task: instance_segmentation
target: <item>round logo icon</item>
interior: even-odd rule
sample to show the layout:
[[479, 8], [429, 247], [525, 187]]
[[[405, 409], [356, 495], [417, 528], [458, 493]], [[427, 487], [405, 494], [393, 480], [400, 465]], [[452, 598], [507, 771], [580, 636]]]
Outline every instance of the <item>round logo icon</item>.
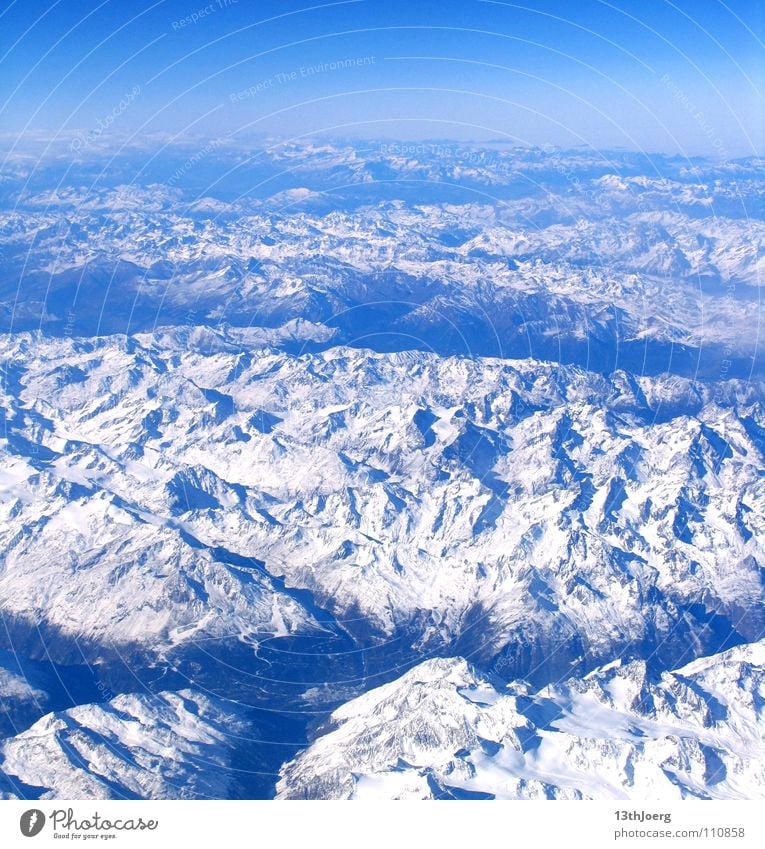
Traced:
[[23, 835], [30, 837], [34, 837], [40, 833], [44, 826], [46, 817], [43, 812], [37, 809], [32, 809], [23, 813], [20, 819], [20, 829]]

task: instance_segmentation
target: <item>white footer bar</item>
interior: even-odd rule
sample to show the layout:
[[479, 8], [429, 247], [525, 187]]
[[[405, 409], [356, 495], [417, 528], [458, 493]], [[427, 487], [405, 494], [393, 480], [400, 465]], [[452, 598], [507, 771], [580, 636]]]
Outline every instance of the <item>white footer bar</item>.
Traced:
[[453, 801], [449, 802], [370, 802], [148, 801], [28, 802], [0, 801], [0, 847], [101, 846], [177, 849], [227, 849], [237, 847], [305, 847], [309, 849], [363, 849], [380, 846], [401, 849], [422, 845], [446, 849], [486, 849], [490, 846], [531, 849], [673, 846], [715, 849], [765, 847], [765, 810], [762, 802], [692, 801], [666, 803]]

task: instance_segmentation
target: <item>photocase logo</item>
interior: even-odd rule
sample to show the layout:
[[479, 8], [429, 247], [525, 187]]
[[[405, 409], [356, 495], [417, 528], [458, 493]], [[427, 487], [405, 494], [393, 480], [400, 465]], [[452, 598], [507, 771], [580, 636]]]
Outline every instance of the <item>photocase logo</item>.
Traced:
[[23, 813], [20, 819], [20, 829], [23, 835], [29, 837], [33, 837], [39, 834], [44, 827], [46, 818], [43, 812], [37, 809], [32, 809]]

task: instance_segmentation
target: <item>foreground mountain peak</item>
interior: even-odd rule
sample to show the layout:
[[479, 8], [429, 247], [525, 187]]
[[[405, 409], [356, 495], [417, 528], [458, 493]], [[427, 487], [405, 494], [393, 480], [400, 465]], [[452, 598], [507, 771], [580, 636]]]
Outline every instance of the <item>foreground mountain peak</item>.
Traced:
[[613, 662], [581, 679], [572, 678], [534, 692], [521, 681], [502, 687], [480, 675], [462, 658], [428, 660], [392, 682], [342, 706], [311, 746], [283, 769], [278, 791], [282, 798], [362, 798], [366, 796], [401, 798], [599, 798], [650, 799], [673, 798], [761, 798], [765, 784], [765, 672], [762, 643], [709, 656], [673, 672], [652, 675], [644, 662]]

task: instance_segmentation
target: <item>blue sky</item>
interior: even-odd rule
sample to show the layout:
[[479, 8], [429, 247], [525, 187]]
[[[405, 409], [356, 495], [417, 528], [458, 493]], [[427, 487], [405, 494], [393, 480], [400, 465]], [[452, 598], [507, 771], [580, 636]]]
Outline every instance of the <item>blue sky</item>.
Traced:
[[736, 156], [765, 152], [765, 2], [632, 0], [485, 2], [474, 0], [406, 3], [395, 0], [352, 0], [348, 2], [237, 0], [173, 0], [150, 2], [20, 0], [0, 6], [0, 126], [13, 134], [33, 130], [55, 134], [103, 127], [122, 133], [318, 135], [405, 138], [503, 139], [517, 144], [630, 148], [658, 152]]

